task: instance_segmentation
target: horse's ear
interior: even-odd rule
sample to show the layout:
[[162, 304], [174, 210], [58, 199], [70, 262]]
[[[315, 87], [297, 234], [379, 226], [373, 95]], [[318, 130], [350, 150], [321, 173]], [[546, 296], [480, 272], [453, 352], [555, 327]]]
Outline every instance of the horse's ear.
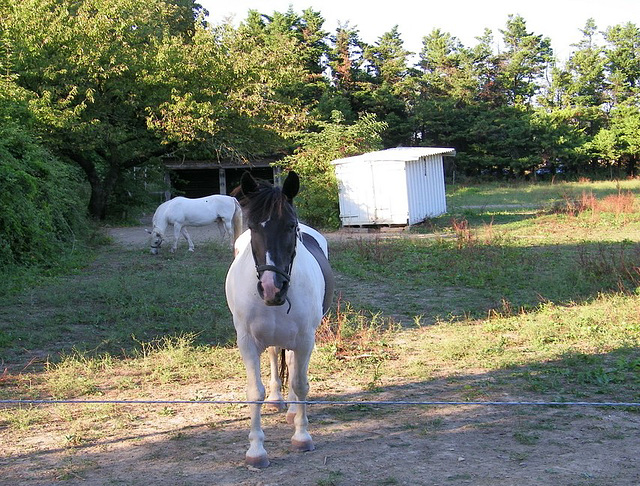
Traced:
[[291, 201], [298, 194], [300, 185], [299, 178], [296, 172], [290, 171], [288, 175], [284, 181], [282, 189], [282, 193]]
[[258, 186], [257, 182], [249, 172], [244, 172], [241, 178], [241, 188], [243, 195], [247, 196], [253, 192], [257, 191]]

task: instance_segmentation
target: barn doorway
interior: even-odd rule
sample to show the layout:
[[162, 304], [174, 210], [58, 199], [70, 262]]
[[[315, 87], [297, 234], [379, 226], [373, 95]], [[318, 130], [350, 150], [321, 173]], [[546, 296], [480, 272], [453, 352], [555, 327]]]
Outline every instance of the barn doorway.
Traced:
[[174, 194], [191, 198], [197, 198], [220, 193], [220, 169], [184, 169], [182, 170], [175, 170], [171, 172], [171, 186], [174, 190]]
[[228, 168], [224, 170], [225, 174], [227, 193], [228, 194], [240, 185], [241, 177], [244, 172], [249, 172], [257, 179], [261, 179], [274, 183], [274, 169], [271, 167], [243, 167], [241, 168]]
[[255, 178], [266, 180], [272, 183], [279, 173], [279, 169], [267, 165], [261, 166], [242, 166], [222, 167], [218, 165], [214, 168], [210, 167], [205, 168], [196, 166], [186, 167], [182, 164], [173, 167], [167, 164], [167, 168], [171, 170], [167, 175], [172, 189], [171, 196], [184, 196], [190, 198], [197, 198], [215, 194], [224, 194], [228, 195], [239, 185], [243, 172], [250, 172]]

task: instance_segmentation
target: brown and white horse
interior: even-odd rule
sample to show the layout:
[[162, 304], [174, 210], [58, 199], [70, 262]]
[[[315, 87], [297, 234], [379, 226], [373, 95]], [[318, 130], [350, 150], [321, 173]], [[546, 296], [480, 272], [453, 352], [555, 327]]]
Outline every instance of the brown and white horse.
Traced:
[[[237, 335], [237, 343], [246, 368], [248, 384], [247, 395], [250, 405], [251, 424], [249, 438], [250, 446], [246, 454], [246, 464], [257, 467], [267, 467], [269, 460], [264, 445], [264, 435], [261, 425], [261, 402], [265, 401], [265, 391], [260, 372], [260, 355], [269, 348], [271, 367], [270, 395], [267, 400], [275, 405], [283, 405], [277, 358], [280, 349], [286, 350], [285, 359], [290, 379], [289, 402], [306, 402], [309, 389], [307, 374], [309, 362], [315, 339], [315, 332], [333, 296], [333, 278], [328, 262], [326, 240], [316, 231], [299, 223], [292, 202], [299, 189], [299, 178], [294, 172], [290, 172], [281, 189], [263, 181], [257, 181], [248, 173], [243, 175], [239, 197], [249, 229], [236, 242], [236, 256], [229, 269], [226, 281], [226, 294]], [[309, 451], [315, 448], [308, 429], [307, 404], [290, 404], [286, 418], [296, 427], [290, 443], [296, 451]]]

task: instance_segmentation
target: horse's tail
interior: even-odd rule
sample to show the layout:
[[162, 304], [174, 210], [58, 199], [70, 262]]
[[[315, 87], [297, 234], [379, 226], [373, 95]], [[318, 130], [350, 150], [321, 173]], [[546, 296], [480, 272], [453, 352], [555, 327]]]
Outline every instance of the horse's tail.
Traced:
[[234, 197], [234, 202], [235, 206], [234, 213], [232, 217], [233, 231], [233, 241], [235, 242], [240, 235], [242, 234], [243, 230], [243, 220], [242, 209], [238, 201]]
[[281, 382], [283, 386], [286, 386], [289, 377], [288, 368], [286, 361], [286, 350], [282, 349], [280, 354], [279, 367], [278, 365], [279, 371], [279, 377]]

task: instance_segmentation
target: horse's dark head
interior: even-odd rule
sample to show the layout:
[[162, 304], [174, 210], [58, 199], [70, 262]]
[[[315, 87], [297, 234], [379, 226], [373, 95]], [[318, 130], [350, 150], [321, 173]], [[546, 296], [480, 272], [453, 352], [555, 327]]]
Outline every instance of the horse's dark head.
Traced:
[[240, 202], [244, 209], [251, 235], [251, 246], [258, 276], [258, 293], [268, 306], [285, 304], [289, 287], [291, 270], [295, 255], [298, 232], [298, 220], [292, 201], [299, 189], [299, 179], [296, 173], [292, 171], [288, 175], [280, 189], [264, 181], [257, 181], [248, 173], [243, 174], [241, 181], [241, 193]]

